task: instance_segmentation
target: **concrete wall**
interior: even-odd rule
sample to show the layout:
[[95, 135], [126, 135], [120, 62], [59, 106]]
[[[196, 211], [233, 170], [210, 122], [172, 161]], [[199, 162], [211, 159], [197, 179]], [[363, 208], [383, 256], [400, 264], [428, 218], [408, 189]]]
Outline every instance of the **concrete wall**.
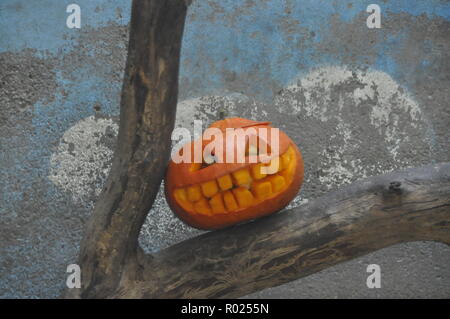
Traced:
[[[444, 0], [381, 0], [377, 1], [327, 0], [260, 0], [194, 0], [188, 15], [183, 43], [177, 125], [190, 126], [194, 119], [202, 119], [209, 123], [217, 118], [217, 109], [227, 109], [230, 116], [236, 115], [259, 120], [270, 120], [285, 131], [297, 142], [305, 157], [306, 175], [304, 187], [291, 206], [298, 205], [355, 180], [400, 168], [450, 160], [450, 108], [449, 104], [450, 70], [450, 4]], [[0, 8], [0, 297], [57, 297], [65, 286], [65, 266], [75, 262], [83, 229], [109, 169], [118, 130], [119, 98], [125, 59], [131, 1], [107, 0], [42, 1], [1, 0]], [[450, 247], [437, 243], [419, 242], [394, 246], [334, 267], [298, 281], [257, 293], [253, 297], [307, 298], [312, 297], [450, 297]], [[173, 217], [161, 193], [142, 230], [140, 243], [149, 253], [200, 233]], [[66, 24], [66, 6], [74, 1], [81, 6], [82, 29], [67, 29]], [[380, 264], [382, 273], [382, 289], [367, 289], [367, 264]], [[382, 9], [382, 29], [368, 29], [366, 7], [376, 2]]]

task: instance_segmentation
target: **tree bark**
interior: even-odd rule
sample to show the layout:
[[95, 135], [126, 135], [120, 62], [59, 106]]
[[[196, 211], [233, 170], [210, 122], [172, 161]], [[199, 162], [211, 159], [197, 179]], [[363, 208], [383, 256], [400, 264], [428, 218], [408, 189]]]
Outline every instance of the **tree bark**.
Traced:
[[206, 234], [180, 243], [159, 252], [149, 259], [142, 255], [137, 260], [129, 262], [122, 284], [113, 296], [121, 298], [230, 298], [243, 296], [262, 289], [279, 285], [314, 273], [334, 265], [394, 244], [411, 241], [431, 240], [450, 244], [450, 163], [442, 163], [365, 179], [316, 199], [308, 204], [244, 224]]
[[87, 298], [94, 297], [108, 297], [117, 287], [122, 276], [123, 266], [137, 252], [139, 231], [151, 207], [159, 188], [170, 155], [171, 135], [174, 125], [178, 91], [179, 60], [182, 36], [187, 8], [187, 2], [182, 0], [133, 0], [128, 54], [121, 99], [120, 124], [118, 142], [111, 170], [104, 188], [96, 204], [81, 245], [79, 261], [82, 271], [83, 289], [68, 290], [66, 296]]
[[110, 174], [86, 228], [78, 260], [82, 273], [82, 289], [66, 289], [65, 298], [203, 298], [238, 297], [269, 287], [276, 286], [313, 273], [333, 265], [394, 244], [407, 241], [432, 240], [450, 244], [450, 163], [442, 163], [366, 179], [317, 199], [306, 205], [248, 223], [209, 233], [173, 246], [154, 255], [145, 255], [138, 245], [138, 234], [158, 191], [169, 157], [171, 142], [170, 138], [174, 125], [177, 97], [179, 61], [182, 36], [188, 0], [133, 0], [129, 48], [122, 93], [119, 138]]

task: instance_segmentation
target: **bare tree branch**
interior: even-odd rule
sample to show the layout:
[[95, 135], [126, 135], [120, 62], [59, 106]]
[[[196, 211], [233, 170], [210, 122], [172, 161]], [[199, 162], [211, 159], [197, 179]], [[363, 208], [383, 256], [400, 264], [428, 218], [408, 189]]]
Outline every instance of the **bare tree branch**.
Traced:
[[187, 6], [184, 0], [133, 0], [131, 26], [127, 61], [122, 91], [119, 136], [112, 167], [108, 179], [87, 226], [86, 233], [81, 245], [79, 263], [82, 269], [83, 289], [67, 291], [67, 297], [107, 297], [118, 285], [125, 262], [137, 252], [139, 231], [151, 207], [160, 186], [170, 153], [171, 135], [174, 126], [178, 89], [179, 56]]
[[198, 298], [239, 297], [262, 289], [279, 285], [311, 274], [331, 266], [394, 244], [411, 241], [429, 240], [442, 242], [450, 245], [450, 163], [442, 163], [392, 173], [362, 180], [317, 199], [308, 204], [245, 224], [210, 233], [188, 240], [159, 252], [150, 260], [145, 260], [145, 256], [129, 263], [122, 285], [113, 297], [152, 298]]

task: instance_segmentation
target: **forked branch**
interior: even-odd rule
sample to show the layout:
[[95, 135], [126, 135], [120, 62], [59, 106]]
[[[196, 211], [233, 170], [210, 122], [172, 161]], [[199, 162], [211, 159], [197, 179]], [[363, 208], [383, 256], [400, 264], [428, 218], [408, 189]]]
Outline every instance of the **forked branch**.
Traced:
[[125, 283], [114, 296], [119, 297], [150, 298], [197, 298], [240, 297], [262, 289], [279, 285], [311, 274], [331, 266], [394, 244], [411, 241], [431, 240], [450, 244], [450, 163], [442, 163], [387, 174], [362, 180], [316, 199], [308, 204], [248, 223], [223, 230], [209, 233], [183, 242], [161, 251], [150, 260], [141, 259], [142, 270], [130, 266]]

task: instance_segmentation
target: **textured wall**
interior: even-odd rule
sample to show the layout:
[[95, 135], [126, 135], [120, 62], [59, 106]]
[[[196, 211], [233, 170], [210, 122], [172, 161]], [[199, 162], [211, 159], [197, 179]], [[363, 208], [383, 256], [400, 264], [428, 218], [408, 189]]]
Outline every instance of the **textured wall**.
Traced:
[[[209, 123], [217, 118], [217, 109], [227, 109], [230, 116], [237, 115], [259, 120], [269, 120], [290, 134], [302, 150], [306, 164], [305, 186], [290, 206], [295, 206], [357, 179], [405, 167], [450, 160], [450, 107], [448, 103], [450, 80], [450, 4], [444, 0], [382, 0], [378, 1], [322, 0], [282, 1], [224, 0], [194, 1], [188, 15], [183, 43], [177, 125], [189, 127], [194, 119], [202, 119]], [[119, 97], [126, 54], [130, 1], [108, 0], [41, 1], [1, 0], [0, 8], [0, 297], [56, 297], [64, 287], [66, 266], [75, 261], [84, 225], [108, 172], [118, 129]], [[316, 297], [450, 297], [450, 247], [438, 243], [420, 242], [394, 246], [331, 268], [298, 281], [257, 293], [251, 297], [307, 298]], [[142, 230], [140, 241], [144, 250], [155, 251], [201, 232], [184, 225], [171, 214], [161, 192]], [[72, 2], [79, 4], [82, 11], [82, 29], [67, 29], [65, 7]], [[380, 264], [382, 273], [382, 289], [366, 288], [366, 266], [373, 263]], [[366, 6], [378, 2], [382, 11], [382, 29], [366, 28]]]

